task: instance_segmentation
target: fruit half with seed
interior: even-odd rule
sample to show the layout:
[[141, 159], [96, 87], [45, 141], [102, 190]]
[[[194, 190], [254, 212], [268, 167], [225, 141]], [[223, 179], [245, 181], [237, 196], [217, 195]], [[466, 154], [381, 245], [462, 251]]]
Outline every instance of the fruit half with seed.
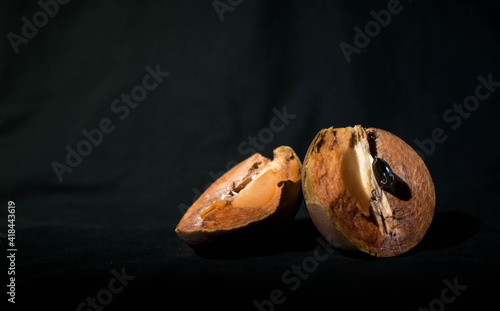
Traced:
[[342, 249], [357, 250], [379, 257], [389, 257], [401, 254], [411, 249], [421, 241], [430, 225], [433, 217], [435, 205], [435, 189], [429, 172], [423, 161], [413, 149], [398, 137], [386, 131], [373, 128], [364, 128], [358, 125], [354, 127], [322, 129], [316, 136], [307, 151], [302, 172], [303, 192], [309, 214], [316, 227], [329, 242]]
[[192, 246], [208, 245], [221, 241], [225, 242], [230, 237], [263, 230], [267, 228], [286, 223], [294, 217], [298, 209], [301, 195], [301, 162], [291, 147], [283, 146], [274, 150], [274, 159], [271, 160], [259, 154], [255, 154], [237, 165], [218, 179], [199, 197], [187, 211], [175, 229], [180, 238]]

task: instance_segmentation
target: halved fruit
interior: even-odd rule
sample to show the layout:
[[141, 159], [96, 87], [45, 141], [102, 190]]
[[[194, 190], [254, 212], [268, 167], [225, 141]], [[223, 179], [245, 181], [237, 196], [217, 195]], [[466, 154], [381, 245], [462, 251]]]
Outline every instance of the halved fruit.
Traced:
[[291, 147], [283, 146], [274, 150], [274, 157], [272, 161], [259, 154], [255, 154], [237, 165], [212, 184], [188, 210], [175, 229], [180, 238], [190, 245], [195, 246], [223, 239], [236, 233], [251, 231], [256, 228], [269, 227], [286, 223], [294, 217], [298, 209], [301, 192], [301, 162]]
[[390, 133], [379, 129], [371, 128], [366, 129], [358, 125], [354, 127], [322, 129], [311, 144], [304, 160], [302, 176], [304, 198], [311, 218], [318, 229], [329, 242], [342, 249], [357, 250], [381, 257], [389, 257], [404, 253], [415, 246], [424, 236], [433, 218], [435, 203], [435, 190], [430, 174], [422, 160], [414, 150], [402, 140]]

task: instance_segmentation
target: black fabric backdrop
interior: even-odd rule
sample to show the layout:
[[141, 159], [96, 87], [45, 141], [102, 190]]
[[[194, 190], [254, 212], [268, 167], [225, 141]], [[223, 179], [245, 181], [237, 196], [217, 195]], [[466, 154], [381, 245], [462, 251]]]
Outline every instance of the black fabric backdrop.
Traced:
[[[499, 92], [495, 83], [476, 91], [481, 79], [500, 81], [498, 5], [495, 1], [401, 1], [398, 7], [396, 1], [73, 1], [55, 6], [52, 0], [47, 7], [52, 16], [42, 13], [44, 1], [3, 1], [1, 10], [0, 71], [0, 196], [2, 288], [7, 284], [7, 201], [16, 203], [16, 305], [8, 303], [9, 308], [28, 306], [52, 310], [74, 310], [89, 297], [105, 310], [150, 309], [198, 308], [256, 310], [255, 301], [264, 305], [265, 310], [383, 308], [389, 310], [445, 310], [479, 309], [497, 298], [499, 270], [499, 218], [498, 199], [500, 146], [498, 142]], [[388, 259], [375, 259], [334, 250], [325, 261], [313, 263], [318, 236], [303, 204], [295, 220], [274, 237], [272, 245], [241, 254], [197, 254], [175, 235], [174, 228], [193, 199], [228, 166], [249, 156], [250, 144], [256, 144], [264, 156], [272, 156], [272, 150], [281, 145], [291, 145], [302, 159], [312, 139], [321, 128], [359, 124], [387, 129], [423, 153], [437, 189], [436, 218], [422, 243], [405, 255]], [[67, 147], [89, 154], [80, 159], [69, 157], [76, 165], [59, 180], [52, 165], [66, 165]], [[108, 296], [113, 269], [135, 277], [118, 293]], [[387, 10], [388, 5], [398, 11], [378, 32], [371, 11]], [[90, 152], [84, 133], [101, 126], [109, 130]], [[355, 39], [365, 46], [346, 59], [339, 44], [355, 45]], [[355, 26], [363, 30], [368, 23], [374, 36], [368, 43], [356, 35]], [[298, 277], [293, 267], [304, 265], [310, 272]], [[273, 298], [282, 303], [272, 307], [264, 301]], [[460, 108], [466, 98], [471, 112]], [[123, 103], [132, 91], [131, 107]], [[272, 120], [287, 113], [286, 122]], [[477, 105], [469, 96], [483, 96]], [[462, 288], [445, 290], [455, 282]], [[35, 16], [38, 27], [29, 26]], [[282, 279], [294, 275], [293, 283]], [[9, 296], [2, 291], [2, 304]]]

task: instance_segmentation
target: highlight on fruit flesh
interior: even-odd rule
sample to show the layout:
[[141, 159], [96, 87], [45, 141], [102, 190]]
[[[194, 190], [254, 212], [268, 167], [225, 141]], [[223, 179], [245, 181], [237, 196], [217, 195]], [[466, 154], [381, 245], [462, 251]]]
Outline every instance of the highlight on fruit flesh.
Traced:
[[233, 168], [212, 184], [188, 210], [176, 228], [177, 234], [186, 242], [191, 245], [196, 245], [216, 240], [220, 237], [237, 231], [241, 231], [258, 224], [270, 226], [287, 222], [295, 216], [299, 205], [301, 181], [301, 162], [291, 147], [283, 146], [274, 150], [274, 157], [272, 161], [259, 154], [255, 154]]
[[362, 251], [375, 256], [388, 257], [403, 253], [414, 247], [424, 236], [433, 217], [435, 201], [434, 187], [429, 173], [423, 162], [416, 152], [403, 141], [392, 134], [382, 130], [370, 128], [366, 129], [358, 125], [354, 127], [323, 129], [314, 139], [306, 155], [302, 174], [304, 198], [312, 220], [318, 229], [328, 241], [339, 248]]

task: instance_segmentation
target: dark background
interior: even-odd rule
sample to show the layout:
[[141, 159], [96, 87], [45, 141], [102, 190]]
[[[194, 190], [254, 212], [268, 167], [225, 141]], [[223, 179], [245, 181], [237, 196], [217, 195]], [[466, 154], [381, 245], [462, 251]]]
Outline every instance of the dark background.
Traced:
[[[222, 22], [211, 1], [69, 1], [15, 54], [7, 34], [21, 34], [24, 15], [30, 20], [41, 9], [36, 1], [2, 1], [0, 25], [0, 192], [2, 288], [6, 282], [7, 201], [16, 201], [17, 308], [28, 305], [51, 310], [75, 310], [78, 304], [106, 289], [114, 268], [136, 277], [105, 309], [164, 309], [206, 307], [213, 309], [257, 310], [251, 302], [267, 299], [275, 288], [282, 290], [287, 300], [275, 309], [356, 309], [417, 310], [440, 298], [445, 279], [468, 286], [453, 303], [444, 305], [446, 310], [477, 309], [496, 299], [499, 273], [499, 216], [498, 199], [500, 147], [498, 140], [499, 90], [493, 93], [454, 130], [442, 114], [474, 93], [480, 76], [500, 82], [499, 7], [495, 1], [401, 1], [403, 10], [347, 64], [339, 45], [342, 41], [353, 45], [354, 29], [374, 20], [369, 11], [386, 9], [388, 1], [245, 1], [224, 13]], [[269, 157], [276, 146], [291, 145], [302, 159], [311, 140], [321, 128], [355, 125], [384, 128], [402, 138], [418, 150], [416, 140], [430, 139], [435, 128], [441, 128], [447, 136], [425, 160], [435, 183], [437, 196], [436, 215], [427, 236], [415, 249], [398, 258], [376, 259], [336, 251], [293, 291], [281, 280], [283, 273], [312, 256], [318, 235], [303, 205], [295, 220], [277, 235], [273, 247], [246, 254], [223, 254], [208, 256], [196, 253], [176, 236], [173, 230], [182, 216], [181, 210], [214, 179], [210, 176], [225, 170], [228, 163], [247, 158], [237, 147], [269, 126], [275, 109], [282, 110], [297, 116], [263, 145], [262, 154]], [[65, 164], [66, 146], [76, 147], [84, 138], [82, 131], [97, 128], [102, 118], [110, 118], [116, 128], [59, 183], [51, 164], [55, 161]], [[146, 66], [170, 73], [123, 121], [110, 107], [112, 102], [142, 83]], [[2, 291], [2, 304], [9, 297]]]

